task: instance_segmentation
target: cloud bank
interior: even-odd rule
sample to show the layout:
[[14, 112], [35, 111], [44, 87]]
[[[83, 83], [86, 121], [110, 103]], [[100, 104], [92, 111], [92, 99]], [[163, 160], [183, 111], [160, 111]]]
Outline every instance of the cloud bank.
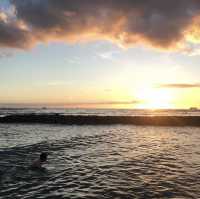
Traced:
[[12, 14], [0, 11], [0, 47], [21, 48], [23, 49], [32, 47], [39, 43], [56, 41], [73, 42], [90, 41], [92, 40], [105, 39], [126, 47], [137, 44], [141, 44], [164, 49], [176, 49], [181, 47], [187, 39], [193, 42], [200, 42], [200, 1], [198, 0], [145, 0], [10, 0], [10, 4], [13, 10]]
[[189, 88], [200, 88], [200, 84], [199, 83], [191, 84], [184, 83], [180, 84], [162, 84], [157, 87], [164, 88], [174, 88], [177, 89], [175, 88], [179, 89], [184, 88], [182, 89]]

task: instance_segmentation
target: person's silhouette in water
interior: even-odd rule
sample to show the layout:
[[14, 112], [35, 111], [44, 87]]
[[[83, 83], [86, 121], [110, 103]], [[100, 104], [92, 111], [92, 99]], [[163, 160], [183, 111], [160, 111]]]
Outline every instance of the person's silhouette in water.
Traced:
[[32, 163], [31, 168], [33, 168], [38, 169], [36, 168], [41, 169], [43, 164], [47, 161], [47, 158], [48, 154], [43, 152], [44, 153], [41, 153], [39, 158]]

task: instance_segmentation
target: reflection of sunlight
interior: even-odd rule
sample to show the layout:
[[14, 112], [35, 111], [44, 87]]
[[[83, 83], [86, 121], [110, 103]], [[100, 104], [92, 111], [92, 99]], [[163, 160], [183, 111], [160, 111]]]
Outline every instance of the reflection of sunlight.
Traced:
[[165, 89], [153, 88], [141, 88], [143, 89], [139, 89], [136, 93], [136, 97], [142, 102], [139, 104], [138, 104], [137, 108], [156, 109], [162, 109], [173, 108], [173, 106], [171, 102], [172, 100], [172, 94], [169, 90]]

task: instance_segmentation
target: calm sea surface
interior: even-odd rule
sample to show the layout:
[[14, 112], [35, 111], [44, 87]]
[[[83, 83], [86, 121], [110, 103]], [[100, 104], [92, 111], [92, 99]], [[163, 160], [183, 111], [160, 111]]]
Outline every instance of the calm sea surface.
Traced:
[[160, 116], [158, 115], [167, 116], [200, 116], [200, 109], [195, 110], [187, 109], [171, 109], [155, 110], [135, 109], [79, 109], [73, 108], [75, 109], [55, 108], [0, 108], [0, 117], [7, 116], [5, 115], [20, 114], [28, 114], [32, 113], [37, 114], [51, 114], [72, 115], [87, 115], [108, 116]]
[[[160, 198], [200, 198], [200, 128], [182, 127], [161, 127], [124, 125], [98, 126], [88, 126], [46, 125], [0, 124], [0, 198], [5, 199], [11, 198], [22, 199], [66, 198], [73, 199], [82, 198], [87, 199], [94, 198], [105, 199]], [[37, 158], [41, 151], [49, 152], [48, 162], [45, 166], [47, 170], [37, 171], [33, 171], [28, 168], [32, 161]]]

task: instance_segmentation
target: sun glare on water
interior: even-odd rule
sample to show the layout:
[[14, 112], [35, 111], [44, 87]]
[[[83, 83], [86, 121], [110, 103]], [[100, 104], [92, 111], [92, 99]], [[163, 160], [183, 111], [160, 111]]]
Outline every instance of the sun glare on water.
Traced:
[[137, 93], [136, 91], [136, 96], [137, 98], [140, 102], [137, 107], [137, 108], [152, 109], [166, 109], [173, 108], [173, 106], [172, 101], [173, 97], [172, 93], [168, 90], [167, 89], [151, 88], [140, 88], [142, 89], [138, 89]]

